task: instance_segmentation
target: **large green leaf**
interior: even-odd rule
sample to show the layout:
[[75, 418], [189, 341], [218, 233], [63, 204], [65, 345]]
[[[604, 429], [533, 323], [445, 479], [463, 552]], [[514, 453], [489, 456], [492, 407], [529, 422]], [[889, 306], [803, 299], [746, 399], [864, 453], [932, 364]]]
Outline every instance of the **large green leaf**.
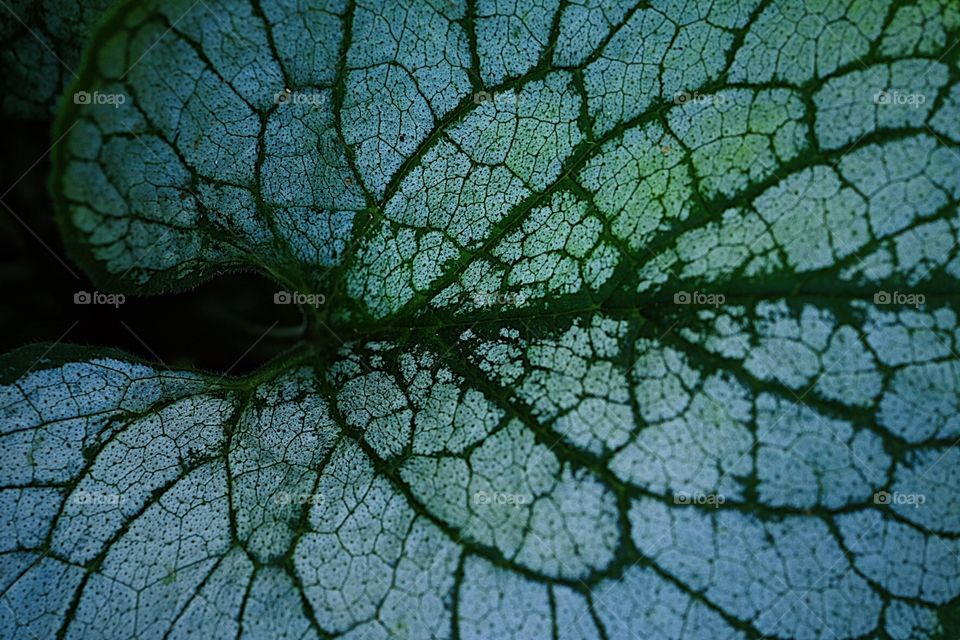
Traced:
[[68, 247], [102, 288], [133, 293], [184, 289], [224, 269], [255, 269], [302, 295], [325, 295], [323, 307], [305, 307], [315, 339], [245, 380], [166, 370], [121, 355], [37, 349], [13, 353], [3, 365], [5, 576], [0, 630], [13, 637], [557, 638], [954, 638], [960, 582], [960, 302], [957, 297], [960, 178], [960, 12], [945, 2], [523, 2], [412, 2], [318, 6], [301, 2], [130, 2], [120, 4], [97, 32], [75, 89], [126, 99], [61, 107], [52, 186]]

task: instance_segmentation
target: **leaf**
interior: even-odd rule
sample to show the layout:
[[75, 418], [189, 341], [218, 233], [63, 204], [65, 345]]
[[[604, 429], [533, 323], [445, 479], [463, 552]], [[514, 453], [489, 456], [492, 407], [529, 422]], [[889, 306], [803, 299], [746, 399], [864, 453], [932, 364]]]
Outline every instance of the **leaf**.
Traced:
[[113, 3], [106, 0], [87, 0], [80, 2], [65, 0], [11, 0], [0, 14], [0, 34], [6, 44], [1, 58], [4, 73], [0, 80], [3, 112], [14, 117], [39, 120], [48, 118], [65, 85], [72, 80], [80, 62], [81, 50], [94, 24]]
[[[957, 449], [958, 337], [955, 311], [879, 311], [865, 304], [838, 305], [863, 334], [828, 307], [780, 302], [667, 315], [663, 323], [685, 318], [685, 329], [665, 339], [659, 322], [629, 313], [591, 315], [558, 322], [555, 334], [508, 323], [418, 333], [405, 345], [369, 343], [346, 349], [334, 361], [308, 352], [246, 380], [222, 380], [91, 355], [27, 374], [3, 390], [8, 572], [6, 634], [77, 637], [224, 635], [387, 638], [472, 637], [548, 637], [553, 626], [609, 637], [694, 637], [695, 629], [709, 629], [710, 637], [856, 637], [905, 629], [925, 638], [938, 626], [936, 609], [960, 595]], [[795, 370], [783, 370], [771, 347], [794, 355]], [[752, 355], [741, 363], [737, 349], [749, 347]]]
[[0, 627], [9, 636], [50, 637], [585, 638], [930, 638], [956, 635], [960, 589], [960, 380], [957, 284], [960, 175], [958, 12], [952, 3], [651, 2], [428, 3], [417, 1], [382, 6], [225, 2], [122, 2], [97, 31], [75, 88], [125, 100], [61, 107], [51, 184], [68, 247], [101, 287], [132, 292], [178, 291], [226, 269], [256, 269], [302, 296], [325, 295], [323, 309], [306, 308], [317, 338], [246, 379], [167, 371], [120, 355], [39, 348], [9, 355], [3, 405], [7, 579]]

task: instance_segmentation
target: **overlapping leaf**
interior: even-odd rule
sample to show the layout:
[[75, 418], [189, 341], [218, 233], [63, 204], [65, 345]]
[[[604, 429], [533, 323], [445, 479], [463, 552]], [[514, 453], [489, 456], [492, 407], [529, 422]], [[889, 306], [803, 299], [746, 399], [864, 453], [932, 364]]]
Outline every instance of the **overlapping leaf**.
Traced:
[[94, 24], [113, 3], [107, 0], [11, 0], [4, 3], [0, 15], [0, 35], [4, 41], [4, 48], [0, 59], [2, 74], [0, 84], [3, 94], [1, 101], [3, 113], [16, 117], [41, 121], [49, 117], [65, 85], [73, 80], [79, 65], [83, 43], [87, 40]]

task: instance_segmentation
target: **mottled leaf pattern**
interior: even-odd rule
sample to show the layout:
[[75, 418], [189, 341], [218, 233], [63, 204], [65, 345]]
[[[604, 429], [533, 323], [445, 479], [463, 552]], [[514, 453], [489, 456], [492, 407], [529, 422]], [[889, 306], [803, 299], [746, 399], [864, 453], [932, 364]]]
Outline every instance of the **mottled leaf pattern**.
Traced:
[[536, 639], [927, 639], [960, 634], [960, 299], [960, 46], [960, 10], [952, 1], [655, 0], [641, 3], [589, 0], [338, 2], [122, 2], [97, 31], [75, 89], [126, 98], [111, 104], [62, 104], [52, 186], [68, 247], [101, 287], [132, 292], [181, 290], [225, 269], [256, 269], [292, 291], [326, 295], [326, 306], [306, 313], [333, 336], [336, 348], [310, 343], [245, 379], [170, 371], [117, 354], [35, 349], [12, 353], [1, 368], [4, 564], [0, 632], [6, 637]]

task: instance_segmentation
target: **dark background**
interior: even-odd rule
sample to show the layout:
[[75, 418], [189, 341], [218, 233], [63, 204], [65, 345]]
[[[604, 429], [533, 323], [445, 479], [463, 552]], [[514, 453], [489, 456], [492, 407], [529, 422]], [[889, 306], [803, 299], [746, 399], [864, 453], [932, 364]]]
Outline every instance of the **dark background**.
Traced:
[[277, 286], [257, 274], [221, 274], [191, 291], [144, 297], [127, 291], [125, 303], [118, 308], [105, 305], [74, 305], [74, 292], [96, 290], [81, 268], [66, 255], [54, 217], [47, 184], [50, 168], [51, 121], [26, 121], [6, 118], [0, 120], [5, 144], [0, 162], [0, 220], [0, 355], [27, 344], [43, 342], [114, 347], [173, 368], [196, 368], [212, 372], [248, 373], [293, 345], [301, 316], [296, 307], [271, 304]]

